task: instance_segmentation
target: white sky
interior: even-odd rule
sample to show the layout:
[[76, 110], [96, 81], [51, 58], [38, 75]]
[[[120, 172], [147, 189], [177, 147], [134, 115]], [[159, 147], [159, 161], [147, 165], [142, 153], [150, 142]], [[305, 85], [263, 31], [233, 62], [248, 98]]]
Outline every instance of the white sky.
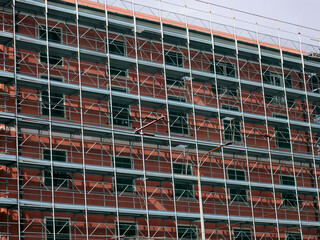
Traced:
[[233, 8], [254, 13], [261, 15], [270, 17], [306, 26], [315, 28], [320, 30], [320, 0], [208, 0], [213, 3], [214, 3], [228, 7], [233, 7]]
[[[236, 21], [235, 25], [239, 28], [249, 29], [254, 33], [256, 25], [253, 23], [258, 22], [262, 40], [269, 42], [274, 40], [262, 35], [264, 34], [277, 36], [277, 24], [281, 31], [281, 38], [285, 38], [297, 41], [299, 38], [297, 33], [300, 31], [302, 38], [302, 42], [314, 45], [320, 48], [320, 0], [124, 0], [127, 3], [122, 3], [121, 0], [107, 0], [108, 4], [115, 5], [124, 8], [131, 9], [131, 1], [136, 2], [136, 11], [154, 14], [142, 5], [146, 5], [154, 8], [155, 15], [157, 15], [156, 10], [160, 5], [161, 1], [161, 8], [182, 15], [180, 16], [178, 17], [168, 13], [163, 12], [164, 17], [173, 19], [179, 21], [179, 17], [183, 18], [186, 11], [183, 7], [175, 6], [174, 4], [182, 6], [185, 4], [191, 9], [187, 9], [187, 15], [202, 18], [209, 20], [208, 13], [209, 5], [202, 2], [207, 2], [227, 7], [225, 8], [211, 5], [211, 9], [214, 14], [213, 21], [233, 26], [232, 16], [243, 21]], [[293, 25], [281, 23], [263, 18], [257, 18], [252, 15], [226, 9], [232, 8], [259, 15], [295, 24]], [[217, 24], [213, 29], [232, 33], [232, 28], [226, 28]], [[238, 30], [237, 34], [246, 37], [252, 38], [249, 32]], [[284, 41], [283, 45], [293, 48], [296, 43], [289, 43]], [[313, 30], [302, 28], [298, 29], [297, 25], [309, 27], [317, 30]], [[315, 47], [302, 47], [307, 51], [313, 51]], [[203, 12], [193, 10], [194, 8], [203, 10]], [[195, 21], [194, 25], [202, 24]], [[103, 0], [94, 0], [97, 1], [105, 1]]]

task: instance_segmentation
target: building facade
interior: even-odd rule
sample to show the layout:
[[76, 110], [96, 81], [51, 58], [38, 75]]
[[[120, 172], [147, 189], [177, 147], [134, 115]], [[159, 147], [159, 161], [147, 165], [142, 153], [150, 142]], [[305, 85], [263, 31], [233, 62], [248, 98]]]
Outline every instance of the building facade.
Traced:
[[[279, 28], [272, 34], [267, 34], [259, 24], [252, 25], [257, 30], [245, 30], [235, 17], [233, 27], [214, 22], [215, 16], [211, 11], [200, 12], [202, 19], [123, 1], [121, 8], [103, 3], [75, 0], [1, 0], [0, 53], [0, 239], [68, 240], [77, 239], [231, 239], [239, 240], [279, 239], [298, 240], [319, 238], [319, 167], [320, 99], [320, 70], [319, 47], [304, 43], [305, 36], [299, 25], [291, 38], [283, 37]], [[207, 152], [226, 143], [230, 144], [208, 154]], [[198, 165], [200, 173], [200, 189], [198, 183]]]

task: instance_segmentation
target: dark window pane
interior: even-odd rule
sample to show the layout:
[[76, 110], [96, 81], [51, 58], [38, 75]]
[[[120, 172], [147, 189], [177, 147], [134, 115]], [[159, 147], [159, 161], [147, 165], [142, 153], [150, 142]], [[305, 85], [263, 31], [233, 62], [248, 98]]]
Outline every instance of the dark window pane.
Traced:
[[182, 53], [171, 51], [165, 51], [165, 62], [167, 65], [171, 65], [179, 67], [183, 67], [183, 57]]
[[[239, 120], [229, 117], [227, 117], [223, 119], [224, 129], [224, 136], [226, 141], [230, 141], [241, 142], [242, 140], [241, 129], [241, 125]], [[238, 109], [239, 108], [226, 105], [223, 105], [222, 108], [234, 111], [238, 111]]]
[[286, 232], [286, 240], [301, 240], [301, 235], [300, 233]]
[[129, 106], [126, 104], [117, 103], [113, 102], [113, 123], [115, 125], [130, 127], [131, 125], [131, 119]]
[[[70, 238], [70, 224], [68, 219], [63, 219], [55, 218], [55, 239], [58, 240], [69, 240]], [[54, 238], [53, 223], [53, 219], [51, 218], [46, 218], [46, 240], [53, 240]]]
[[[176, 183], [175, 181], [175, 193], [177, 198], [182, 197], [180, 196], [187, 197], [192, 197], [194, 196], [193, 187], [192, 185], [184, 183]], [[173, 171], [175, 174], [192, 175], [192, 166], [188, 164], [173, 163]]]
[[172, 86], [183, 88], [184, 88], [185, 84], [184, 80], [180, 78], [174, 77], [166, 77], [166, 79], [167, 85]]
[[[189, 134], [188, 127], [188, 119], [187, 114], [183, 112], [179, 112], [171, 109], [169, 109], [169, 116], [170, 130], [172, 133], [185, 134], [185, 135]], [[185, 100], [186, 99], [173, 96], [168, 96], [168, 100], [178, 101], [181, 102], [185, 102]]]
[[279, 148], [290, 148], [290, 137], [289, 130], [287, 128], [283, 127], [275, 127], [275, 131], [276, 133], [275, 135], [276, 139], [276, 143]]
[[[246, 189], [234, 188], [230, 188], [230, 199], [231, 201], [242, 202], [247, 202], [247, 196]], [[245, 181], [245, 172], [240, 170], [230, 169], [228, 169], [228, 178], [234, 180], [236, 180]]]
[[[49, 27], [48, 30], [48, 41], [51, 42], [61, 43], [62, 41], [61, 29]], [[62, 59], [59, 55], [55, 55], [52, 51], [49, 51], [49, 64], [56, 65], [62, 65]], [[40, 26], [39, 31], [39, 39], [46, 41], [46, 27], [44, 26]], [[40, 60], [41, 62], [46, 64], [47, 62], [47, 54], [45, 53], [40, 53]]]
[[310, 88], [312, 92], [316, 92], [319, 93], [320, 91], [320, 75], [318, 74], [312, 73], [314, 74], [310, 74], [309, 78], [309, 82]]
[[[51, 116], [54, 117], [59, 117], [64, 118], [65, 116], [64, 97], [64, 95], [59, 93], [53, 92], [51, 90], [51, 97], [50, 95], [51, 103]], [[49, 116], [49, 104], [48, 91], [42, 91], [41, 95], [42, 99], [42, 115], [47, 116]], [[53, 81], [57, 81], [62, 82], [62, 79], [57, 77], [50, 77], [50, 80]], [[49, 79], [45, 76], [41, 76], [42, 79]]]
[[173, 111], [174, 110], [169, 110], [169, 111], [170, 131], [173, 133], [183, 134], [187, 135], [188, 133], [188, 129], [187, 114], [179, 112]]
[[[54, 170], [53, 177], [53, 186], [58, 187], [68, 187], [68, 182], [69, 176], [67, 173], [63, 172], [59, 172]], [[56, 150], [52, 150], [52, 160], [55, 161], [62, 162], [66, 162], [66, 152], [64, 151]], [[51, 186], [51, 175], [50, 171], [44, 171], [44, 184], [47, 186]], [[43, 149], [43, 158], [46, 160], [50, 161], [50, 150], [48, 149]]]
[[178, 238], [181, 239], [195, 240], [198, 239], [197, 228], [194, 226], [178, 226]]
[[[282, 148], [290, 148], [290, 136], [289, 131], [287, 127], [276, 127], [274, 128], [275, 132], [276, 143], [277, 147]], [[280, 115], [274, 115], [274, 117], [281, 118], [286, 118], [286, 116]]]
[[251, 232], [250, 230], [240, 229], [235, 229], [233, 230], [234, 236], [234, 240], [250, 240], [252, 239]]
[[[117, 191], [120, 192], [134, 192], [134, 180], [131, 178], [126, 178], [120, 175], [117, 175]], [[123, 168], [132, 169], [132, 159], [130, 158], [120, 157], [116, 157], [115, 160], [115, 166], [118, 168]]]
[[109, 39], [109, 51], [111, 54], [122, 55], [120, 56], [125, 56], [125, 43], [122, 41], [121, 40]]
[[285, 86], [288, 88], [292, 88], [292, 78], [291, 74], [287, 75], [285, 77]]
[[[119, 225], [120, 229], [120, 233], [121, 239], [136, 239], [137, 237], [137, 228], [136, 223], [126, 223], [120, 222]], [[116, 229], [115, 234], [117, 234], [117, 223], [116, 225]]]
[[[296, 194], [293, 192], [285, 192], [287, 193], [282, 193], [283, 205], [284, 206], [293, 207], [297, 206]], [[284, 185], [293, 186], [295, 186], [294, 177], [292, 176], [282, 176], [284, 175], [280, 176], [281, 183]]]

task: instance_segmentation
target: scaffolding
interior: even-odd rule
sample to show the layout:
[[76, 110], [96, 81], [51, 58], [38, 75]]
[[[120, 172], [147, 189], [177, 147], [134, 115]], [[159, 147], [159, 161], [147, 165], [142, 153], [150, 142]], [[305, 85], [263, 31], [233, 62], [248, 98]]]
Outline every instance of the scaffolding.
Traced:
[[[95, 2], [84, 0], [8, 0], [0, 2], [0, 234], [3, 239], [24, 239], [29, 238], [51, 240], [92, 239], [230, 239], [243, 240], [276, 239], [298, 240], [319, 238], [319, 219], [320, 105], [320, 74], [319, 45], [314, 45], [309, 39], [318, 39], [319, 30], [225, 8], [234, 15], [229, 19], [216, 13], [215, 9], [221, 6], [198, 0], [199, 9], [165, 1], [154, 1], [159, 7], [149, 6], [126, 0]], [[228, 142], [234, 143], [204, 156], [209, 151]], [[200, 190], [198, 186], [197, 169], [200, 165]], [[242, 13], [246, 19], [253, 19], [252, 23], [242, 20]], [[270, 21], [271, 25], [263, 25], [258, 22]], [[182, 11], [169, 12], [174, 8]]]

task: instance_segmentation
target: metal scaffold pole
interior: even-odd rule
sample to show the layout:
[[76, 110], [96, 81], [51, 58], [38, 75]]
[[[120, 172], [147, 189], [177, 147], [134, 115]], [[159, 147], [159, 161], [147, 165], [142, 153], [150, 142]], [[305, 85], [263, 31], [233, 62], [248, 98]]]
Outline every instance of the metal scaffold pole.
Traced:
[[235, 44], [235, 48], [236, 52], [235, 51], [236, 61], [236, 74], [238, 81], [239, 96], [240, 102], [241, 119], [242, 125], [242, 129], [240, 129], [240, 132], [242, 132], [244, 148], [245, 148], [246, 169], [247, 175], [247, 179], [249, 187], [250, 208], [251, 212], [252, 222], [253, 236], [255, 240], [257, 240], [257, 236], [255, 220], [254, 207], [252, 190], [251, 183], [251, 172], [249, 158], [247, 142], [247, 135], [246, 124], [244, 115], [243, 96], [241, 79], [240, 72], [241, 74], [240, 67], [239, 52], [237, 35], [236, 20], [235, 16], [233, 16], [233, 35]]
[[[215, 91], [214, 93], [216, 97], [217, 113], [218, 122], [219, 130], [219, 137], [220, 145], [224, 144], [223, 143], [223, 129], [221, 116], [220, 109], [220, 104], [221, 106], [219, 95], [219, 90], [217, 74], [216, 60], [215, 45], [215, 40], [213, 24], [213, 16], [212, 7], [209, 3], [208, 5], [209, 13], [209, 24], [211, 43], [211, 49], [212, 61], [214, 73], [214, 78], [213, 83], [215, 86]], [[227, 172], [226, 168], [225, 159], [224, 148], [221, 148], [222, 169], [223, 171], [223, 184], [225, 200], [225, 203], [227, 215], [227, 222], [229, 239], [231, 240], [233, 239], [232, 232], [230, 216], [229, 199], [227, 180]]]
[[22, 236], [21, 235], [22, 231], [21, 230], [21, 218], [20, 199], [21, 195], [20, 190], [21, 192], [20, 175], [20, 153], [19, 132], [19, 124], [18, 120], [19, 108], [19, 96], [20, 96], [17, 79], [17, 54], [16, 33], [17, 29], [16, 22], [16, 1], [14, 0], [12, 2], [12, 10], [13, 32], [13, 57], [14, 85], [15, 103], [14, 101], [15, 113], [15, 146], [16, 168], [16, 173], [17, 195], [17, 221], [18, 227], [17, 225], [18, 235], [18, 240], [21, 240]]
[[302, 230], [303, 230], [301, 223], [300, 200], [299, 202], [298, 190], [297, 187], [298, 186], [296, 172], [295, 160], [294, 153], [293, 140], [293, 136], [290, 121], [290, 117], [288, 103], [286, 87], [285, 73], [284, 68], [284, 63], [283, 52], [281, 42], [279, 23], [277, 22], [278, 43], [278, 45], [280, 52], [281, 76], [283, 87], [285, 103], [286, 112], [287, 124], [289, 133], [290, 149], [290, 156], [292, 163], [292, 169], [294, 181], [295, 193], [297, 209], [297, 213], [299, 225], [299, 229], [301, 237], [302, 240], [303, 238], [303, 234]]
[[[137, 25], [135, 11], [135, 6], [133, 0], [132, 1], [132, 7], [134, 26], [134, 44], [136, 69], [136, 79], [138, 88], [138, 95], [139, 115], [139, 119], [140, 129], [143, 128], [143, 124], [142, 117], [143, 119], [141, 100], [141, 85], [139, 73], [138, 51], [137, 27]], [[147, 226], [147, 239], [151, 239], [150, 230], [149, 216], [148, 201], [147, 176], [146, 178], [146, 165], [145, 158], [144, 141], [143, 130], [140, 131], [141, 141], [141, 148], [142, 152], [141, 153], [142, 155], [143, 173], [144, 193], [145, 197], [144, 201], [145, 201], [146, 220]]]
[[75, 4], [76, 6], [76, 22], [77, 44], [77, 54], [78, 80], [79, 90], [80, 112], [80, 126], [81, 132], [80, 130], [81, 138], [81, 155], [82, 161], [83, 183], [84, 205], [85, 223], [86, 235], [86, 239], [89, 240], [89, 230], [88, 215], [87, 194], [87, 185], [86, 168], [85, 151], [84, 132], [83, 107], [82, 86], [82, 77], [81, 66], [80, 45], [80, 40], [79, 19], [79, 11], [78, 0], [76, 0]]
[[270, 135], [268, 122], [267, 109], [265, 93], [264, 89], [263, 72], [262, 61], [261, 48], [260, 44], [258, 27], [258, 23], [257, 20], [255, 25], [258, 50], [259, 71], [261, 85], [262, 87], [262, 93], [263, 107], [265, 124], [267, 143], [268, 158], [270, 166], [270, 174], [272, 189], [273, 202], [275, 215], [277, 236], [278, 240], [280, 240], [281, 239], [278, 215], [278, 209], [277, 205], [276, 192], [274, 180], [274, 176], [273, 163], [271, 150]]
[[105, 23], [106, 43], [107, 66], [107, 67], [106, 71], [108, 75], [109, 102], [109, 119], [111, 127], [111, 131], [112, 153], [112, 157], [113, 169], [114, 181], [113, 179], [114, 185], [115, 206], [116, 210], [116, 218], [115, 229], [116, 227], [114, 234], [116, 239], [120, 239], [120, 222], [118, 195], [117, 178], [116, 157], [116, 153], [114, 129], [113, 103], [112, 87], [111, 68], [110, 52], [109, 35], [109, 21], [107, 0], [104, 0]]
[[160, 20], [161, 42], [161, 49], [162, 61], [163, 77], [165, 92], [166, 116], [166, 120], [168, 132], [169, 151], [170, 159], [170, 167], [171, 179], [173, 195], [173, 199], [174, 219], [175, 224], [176, 238], [177, 240], [179, 239], [178, 234], [178, 224], [177, 211], [176, 194], [175, 183], [173, 165], [172, 146], [172, 142], [170, 124], [170, 115], [169, 111], [168, 94], [167, 78], [166, 71], [165, 51], [164, 38], [164, 28], [162, 18], [162, 8], [161, 4], [162, 0], [159, 0], [159, 12]]

